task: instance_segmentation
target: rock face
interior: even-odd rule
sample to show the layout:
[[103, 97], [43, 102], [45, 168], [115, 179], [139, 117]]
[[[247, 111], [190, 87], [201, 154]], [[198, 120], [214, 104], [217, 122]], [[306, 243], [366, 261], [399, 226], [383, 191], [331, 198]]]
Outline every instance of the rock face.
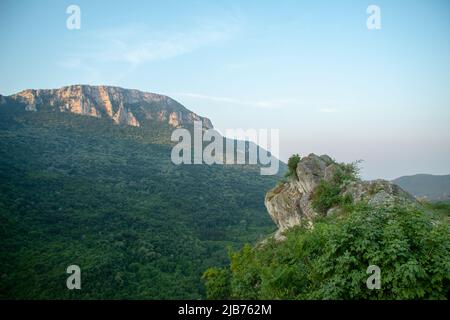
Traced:
[[[296, 176], [290, 177], [288, 181], [279, 185], [267, 193], [265, 199], [265, 205], [271, 217], [278, 227], [276, 238], [280, 239], [284, 231], [303, 222], [307, 222], [311, 227], [315, 217], [320, 214], [314, 210], [311, 200], [314, 190], [322, 180], [330, 182], [335, 176], [341, 166], [326, 155], [318, 156], [313, 153], [308, 156], [301, 159], [296, 168]], [[357, 179], [342, 186], [341, 195], [349, 195], [354, 202], [367, 201], [369, 205], [378, 206], [393, 205], [403, 203], [416, 203], [415, 198], [403, 190], [398, 186], [388, 181], [384, 180], [364, 181]], [[326, 214], [330, 214], [338, 209], [336, 208], [330, 208]]]
[[23, 104], [26, 111], [39, 111], [45, 108], [50, 108], [56, 111], [67, 112], [101, 118], [110, 118], [117, 124], [122, 124], [134, 126], [140, 126], [149, 124], [153, 121], [164, 122], [175, 128], [188, 125], [192, 125], [194, 121], [202, 121], [204, 128], [213, 128], [211, 121], [190, 111], [176, 101], [166, 96], [141, 91], [109, 86], [72, 85], [58, 89], [40, 90], [29, 89], [7, 97], [0, 96], [0, 104], [4, 104], [8, 99]]
[[413, 204], [417, 203], [415, 198], [400, 187], [392, 182], [380, 179], [370, 181], [357, 181], [349, 183], [344, 190], [344, 194], [350, 194], [354, 201], [367, 201], [369, 205], [376, 206], [381, 206], [401, 204]]

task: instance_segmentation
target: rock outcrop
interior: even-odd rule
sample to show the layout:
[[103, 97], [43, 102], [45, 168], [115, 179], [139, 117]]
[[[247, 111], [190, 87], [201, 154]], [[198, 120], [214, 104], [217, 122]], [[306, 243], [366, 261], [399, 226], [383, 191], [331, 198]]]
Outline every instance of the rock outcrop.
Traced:
[[213, 128], [211, 121], [192, 112], [176, 101], [167, 96], [117, 87], [105, 86], [72, 85], [56, 89], [35, 90], [29, 89], [7, 97], [0, 96], [0, 105], [9, 100], [22, 104], [27, 111], [39, 111], [48, 107], [56, 111], [67, 112], [101, 118], [110, 118], [117, 124], [123, 124], [133, 126], [140, 126], [149, 124], [153, 121], [163, 122], [175, 128], [188, 125], [192, 125], [194, 121], [201, 121], [206, 129]]
[[[296, 175], [291, 176], [286, 182], [280, 184], [267, 193], [265, 199], [265, 205], [271, 217], [278, 227], [276, 238], [283, 239], [282, 233], [286, 230], [303, 222], [313, 226], [314, 218], [322, 214], [331, 214], [339, 209], [336, 207], [332, 207], [325, 213], [319, 213], [313, 208], [312, 201], [314, 191], [321, 181], [331, 182], [342, 167], [327, 155], [318, 156], [314, 154], [310, 155], [301, 159], [296, 168]], [[343, 197], [347, 196], [355, 202], [366, 201], [369, 205], [378, 206], [386, 206], [400, 204], [416, 204], [415, 198], [391, 182], [385, 180], [363, 181], [356, 178], [343, 184], [340, 192]]]

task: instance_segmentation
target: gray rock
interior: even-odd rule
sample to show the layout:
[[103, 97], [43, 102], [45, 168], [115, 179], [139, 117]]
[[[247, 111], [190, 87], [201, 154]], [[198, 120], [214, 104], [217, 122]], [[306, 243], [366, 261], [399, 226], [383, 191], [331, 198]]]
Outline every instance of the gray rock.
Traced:
[[[213, 128], [211, 121], [192, 112], [176, 101], [166, 96], [136, 90], [110, 86], [73, 85], [55, 89], [46, 89], [40, 90], [28, 89], [7, 97], [12, 101], [23, 104], [26, 111], [39, 111], [44, 107], [60, 112], [67, 112], [100, 118], [110, 118], [117, 124], [129, 125], [138, 127], [153, 120], [166, 123], [174, 128], [193, 125], [194, 121], [201, 121], [204, 128], [209, 129]], [[0, 98], [0, 105], [5, 99]]]
[[[305, 222], [312, 227], [314, 219], [320, 214], [312, 208], [311, 199], [314, 191], [321, 180], [331, 181], [339, 169], [339, 165], [326, 155], [318, 156], [314, 154], [310, 154], [299, 162], [296, 169], [297, 176], [290, 177], [288, 181], [275, 187], [266, 194], [265, 201], [265, 205], [269, 214], [278, 227], [275, 238], [279, 240], [283, 239], [282, 233], [288, 229]], [[415, 198], [403, 190], [398, 186], [390, 182], [385, 180], [363, 181], [358, 179], [349, 183], [342, 187], [341, 195], [350, 195], [354, 202], [367, 201], [368, 205], [377, 206], [387, 206], [399, 204], [417, 204]], [[326, 214], [329, 215], [339, 213], [339, 208], [331, 208]]]

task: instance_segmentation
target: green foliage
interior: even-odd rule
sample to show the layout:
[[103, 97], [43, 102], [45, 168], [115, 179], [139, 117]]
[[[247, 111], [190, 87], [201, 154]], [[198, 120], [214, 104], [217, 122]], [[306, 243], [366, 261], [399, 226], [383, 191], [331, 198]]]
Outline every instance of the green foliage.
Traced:
[[423, 206], [429, 210], [433, 211], [431, 212], [436, 212], [440, 217], [449, 223], [450, 223], [450, 202], [429, 202], [425, 201], [424, 203], [423, 201]]
[[[26, 112], [19, 110], [8, 110], [4, 104], [0, 110], [0, 299], [197, 299], [206, 297], [200, 275], [211, 265], [223, 266], [227, 263], [227, 245], [237, 249], [247, 242], [253, 242], [273, 231], [274, 226], [264, 207], [264, 194], [276, 181], [278, 177], [261, 176], [257, 166], [174, 166], [170, 159], [170, 127], [161, 124], [144, 128], [116, 126], [109, 120], [56, 112]], [[82, 272], [82, 290], [70, 291], [65, 287], [67, 265], [78, 264]]]
[[230, 296], [231, 289], [229, 279], [230, 281], [229, 271], [226, 269], [212, 268], [208, 268], [204, 273], [202, 278], [204, 279], [207, 293], [207, 299], [217, 300], [224, 299]]
[[362, 161], [363, 160], [357, 160], [357, 161], [350, 163], [342, 163], [338, 164], [338, 168], [339, 168], [336, 173], [335, 178], [336, 183], [338, 183], [342, 185], [355, 180], [359, 177], [360, 171], [360, 165]]
[[[279, 242], [272, 240], [255, 248], [247, 246], [231, 255], [230, 273], [231, 293], [229, 298], [240, 299], [447, 299], [450, 287], [450, 264], [449, 260], [450, 240], [447, 224], [439, 218], [416, 208], [374, 208], [364, 205], [355, 206], [345, 217], [330, 217], [316, 222], [313, 229], [300, 226], [286, 232], [286, 240]], [[381, 290], [371, 290], [367, 288], [366, 281], [369, 276], [366, 272], [369, 265], [378, 265], [381, 270]]]
[[335, 171], [333, 177], [330, 181], [321, 180], [318, 185], [314, 190], [311, 200], [312, 205], [315, 211], [324, 214], [331, 208], [340, 205], [347, 205], [353, 202], [350, 194], [343, 195], [342, 192], [343, 187], [348, 183], [357, 179], [359, 173], [358, 162], [348, 164], [336, 164]]
[[341, 190], [340, 186], [334, 183], [323, 180], [317, 185], [312, 196], [312, 205], [315, 211], [321, 213], [325, 213], [331, 208], [341, 203], [342, 198], [340, 194]]
[[433, 210], [437, 210], [440, 211], [448, 216], [450, 216], [450, 203], [448, 202], [426, 202], [425, 205]]
[[299, 155], [298, 154], [294, 154], [288, 159], [288, 163], [287, 164], [288, 170], [285, 175], [285, 177], [295, 176], [297, 178], [296, 168], [301, 159]]

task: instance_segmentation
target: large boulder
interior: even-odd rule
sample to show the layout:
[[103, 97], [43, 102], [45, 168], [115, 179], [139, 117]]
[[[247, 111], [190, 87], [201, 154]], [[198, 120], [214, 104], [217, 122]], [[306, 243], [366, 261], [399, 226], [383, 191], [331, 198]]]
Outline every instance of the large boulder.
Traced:
[[[342, 166], [326, 155], [319, 156], [314, 154], [310, 154], [299, 161], [294, 175], [268, 192], [265, 198], [265, 205], [271, 217], [278, 227], [278, 231], [275, 236], [279, 239], [283, 239], [282, 234], [285, 230], [304, 222], [313, 227], [313, 222], [315, 217], [321, 214], [330, 214], [339, 208], [331, 208], [325, 213], [320, 213], [313, 209], [312, 198], [314, 191], [322, 180], [329, 182], [333, 180], [337, 172], [341, 170]], [[415, 198], [403, 190], [398, 186], [388, 181], [384, 180], [364, 181], [356, 178], [352, 181], [349, 181], [342, 186], [341, 194], [344, 196], [348, 195], [354, 202], [366, 201], [369, 205], [378, 206], [385, 206], [401, 204], [416, 203]]]
[[369, 205], [378, 206], [385, 206], [402, 204], [415, 203], [416, 201], [414, 197], [395, 184], [386, 180], [378, 179], [371, 181], [361, 181], [359, 180], [351, 182], [345, 187], [344, 194], [347, 194], [351, 195], [352, 199], [357, 202], [362, 201], [367, 201]]

